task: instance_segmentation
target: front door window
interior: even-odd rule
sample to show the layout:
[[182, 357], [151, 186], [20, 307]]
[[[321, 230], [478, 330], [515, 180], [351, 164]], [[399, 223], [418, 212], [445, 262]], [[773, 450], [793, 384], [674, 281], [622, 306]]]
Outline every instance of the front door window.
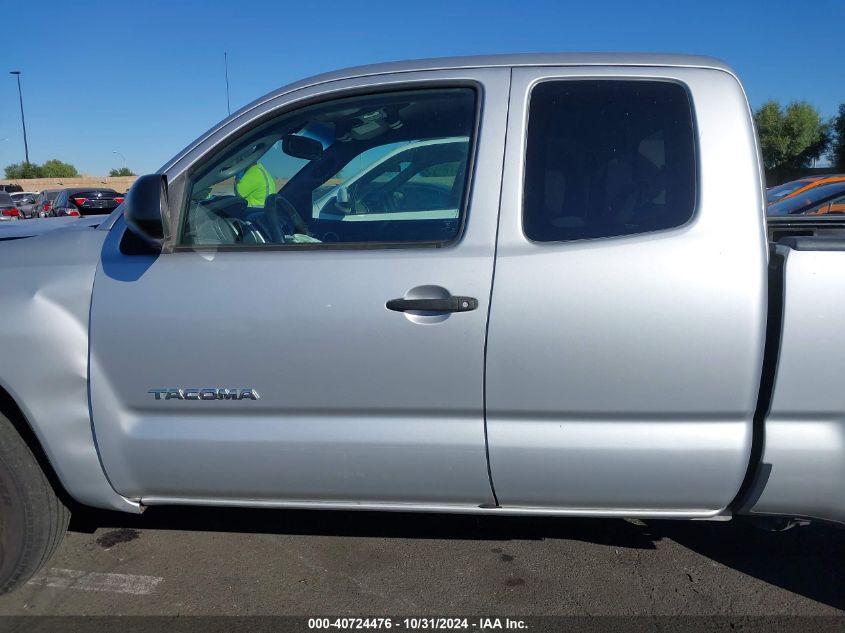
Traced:
[[468, 87], [430, 90], [414, 90], [346, 98], [310, 106], [276, 117], [217, 153], [189, 178], [186, 210], [180, 240], [181, 246], [257, 246], [305, 243], [394, 244], [406, 245], [451, 242], [459, 237], [469, 172], [470, 150], [476, 115], [476, 93]]

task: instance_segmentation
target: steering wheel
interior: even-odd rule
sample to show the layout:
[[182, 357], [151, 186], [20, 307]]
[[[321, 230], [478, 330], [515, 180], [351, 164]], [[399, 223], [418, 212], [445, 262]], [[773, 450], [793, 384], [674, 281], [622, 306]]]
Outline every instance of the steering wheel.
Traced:
[[215, 177], [220, 180], [224, 180], [235, 175], [256, 162], [259, 157], [266, 153], [270, 145], [267, 141], [261, 140], [250, 144], [231, 158], [218, 168]]
[[273, 197], [273, 201], [270, 204], [265, 206], [271, 237], [275, 243], [284, 243], [285, 227], [280, 212], [284, 214], [288, 223], [296, 233], [307, 235], [309, 234], [308, 227], [297, 210], [294, 205], [280, 194], [271, 194], [268, 198], [268, 203]]

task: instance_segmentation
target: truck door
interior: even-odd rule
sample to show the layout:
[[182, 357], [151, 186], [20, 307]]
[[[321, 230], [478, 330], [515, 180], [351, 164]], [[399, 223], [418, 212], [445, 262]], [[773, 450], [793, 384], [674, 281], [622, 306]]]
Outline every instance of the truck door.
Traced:
[[748, 466], [765, 331], [766, 261], [762, 195], [753, 130], [741, 86], [728, 72], [701, 69], [577, 68], [514, 70], [496, 266], [488, 338], [487, 377], [487, 422], [492, 483], [501, 506], [548, 508], [566, 512], [705, 516], [719, 513], [735, 496]]
[[207, 502], [470, 506], [492, 503], [485, 449], [483, 413], [483, 360], [503, 156], [509, 72], [505, 69], [409, 73], [331, 82], [278, 97], [237, 118], [167, 170], [173, 233], [161, 255], [139, 254], [121, 221], [111, 231], [96, 278], [91, 316], [91, 400], [95, 432], [105, 470], [118, 493], [150, 503]]

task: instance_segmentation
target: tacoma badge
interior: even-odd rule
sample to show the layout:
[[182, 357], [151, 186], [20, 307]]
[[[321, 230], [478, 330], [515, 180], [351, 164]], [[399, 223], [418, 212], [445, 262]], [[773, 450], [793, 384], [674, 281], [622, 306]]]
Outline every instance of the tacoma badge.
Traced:
[[172, 399], [187, 400], [241, 400], [246, 399], [257, 400], [260, 396], [256, 390], [251, 388], [160, 388], [147, 390], [149, 394], [153, 394], [156, 400], [168, 400]]

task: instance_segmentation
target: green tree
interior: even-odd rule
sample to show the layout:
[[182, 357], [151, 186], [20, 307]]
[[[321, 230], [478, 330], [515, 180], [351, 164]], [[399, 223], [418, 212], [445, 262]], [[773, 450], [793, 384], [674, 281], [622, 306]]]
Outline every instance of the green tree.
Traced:
[[122, 167], [118, 169], [111, 169], [109, 173], [109, 177], [118, 177], [135, 176], [136, 174], [131, 171], [128, 167]]
[[838, 170], [845, 171], [845, 103], [839, 105], [837, 116], [832, 120], [832, 131], [833, 141], [830, 154], [831, 161]]
[[75, 177], [79, 175], [76, 169], [73, 165], [63, 162], [57, 159], [51, 159], [40, 165], [33, 163], [18, 163], [9, 165], [5, 167], [5, 174], [7, 179], [48, 178], [54, 178]]
[[57, 159], [50, 159], [41, 165], [42, 177], [47, 178], [52, 178], [75, 177], [79, 175], [77, 169], [72, 165], [68, 163], [65, 163]]
[[799, 169], [808, 166], [823, 155], [829, 146], [831, 138], [830, 124], [824, 121], [816, 109], [807, 102], [794, 102], [783, 108], [777, 101], [767, 101], [755, 112], [755, 121], [758, 131], [764, 163], [767, 170], [782, 169]]
[[41, 167], [32, 163], [23, 162], [21, 163], [14, 163], [9, 165], [4, 168], [6, 179], [17, 179], [38, 178], [42, 175]]
[[788, 143], [783, 130], [783, 112], [780, 104], [774, 101], [767, 101], [755, 112], [754, 117], [760, 142], [764, 165], [767, 170], [773, 169], [783, 164], [788, 148]]

